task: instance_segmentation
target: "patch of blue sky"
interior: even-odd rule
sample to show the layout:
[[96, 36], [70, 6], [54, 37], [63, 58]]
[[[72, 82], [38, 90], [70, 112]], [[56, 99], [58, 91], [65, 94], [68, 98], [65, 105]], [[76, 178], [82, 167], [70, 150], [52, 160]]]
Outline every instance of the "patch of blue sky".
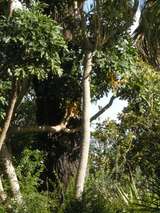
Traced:
[[[125, 108], [123, 107], [127, 107], [128, 103], [127, 101], [121, 100], [118, 98], [116, 98], [113, 102], [112, 106], [108, 109], [100, 116], [94, 121], [92, 122], [91, 127], [92, 131], [94, 129], [97, 122], [102, 122], [109, 119], [112, 120], [116, 120], [114, 121], [118, 122], [118, 116], [122, 111]], [[91, 115], [92, 116], [97, 112], [109, 102], [112, 95], [113, 95], [110, 91], [108, 95], [109, 96], [105, 96], [99, 100], [93, 103], [92, 102]]]
[[85, 12], [89, 12], [90, 11], [93, 9], [94, 1], [95, 0], [86, 0], [84, 4], [84, 8], [83, 8]]

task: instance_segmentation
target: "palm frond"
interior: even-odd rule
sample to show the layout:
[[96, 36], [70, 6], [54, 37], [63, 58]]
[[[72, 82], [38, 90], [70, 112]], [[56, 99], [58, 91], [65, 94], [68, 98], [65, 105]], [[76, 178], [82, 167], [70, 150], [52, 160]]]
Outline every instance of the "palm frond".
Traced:
[[151, 0], [153, 1], [147, 1], [147, 2], [143, 10], [142, 9], [142, 14], [139, 27], [137, 29], [135, 33], [136, 45], [138, 48], [143, 58], [149, 62], [151, 64], [157, 67], [158, 68], [160, 68], [160, 0], [155, 1]]

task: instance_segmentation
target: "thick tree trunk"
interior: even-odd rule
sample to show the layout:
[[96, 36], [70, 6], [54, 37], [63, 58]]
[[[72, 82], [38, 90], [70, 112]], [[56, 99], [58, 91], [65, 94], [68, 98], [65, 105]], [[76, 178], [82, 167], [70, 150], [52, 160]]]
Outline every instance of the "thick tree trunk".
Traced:
[[8, 150], [6, 145], [5, 143], [2, 147], [1, 154], [2, 159], [4, 167], [5, 167], [5, 171], [8, 177], [10, 183], [12, 194], [13, 192], [13, 196], [16, 202], [20, 205], [22, 204], [22, 196], [20, 190], [20, 188], [16, 173], [15, 169], [12, 163], [12, 160], [11, 155]]
[[[80, 133], [79, 131], [72, 131], [64, 132], [66, 131], [54, 132], [52, 131], [47, 133], [46, 131], [38, 136], [39, 143], [35, 144], [33, 148], [42, 150], [46, 153], [46, 157], [45, 164], [46, 170], [42, 173], [41, 177], [44, 183], [41, 187], [44, 191], [48, 187], [50, 191], [54, 190], [53, 184], [46, 185], [48, 179], [49, 179], [58, 184], [60, 182], [67, 186], [70, 177], [75, 175], [77, 171], [79, 155]], [[61, 77], [52, 76], [46, 80], [40, 81], [34, 78], [34, 87], [36, 95], [37, 115], [37, 124], [43, 126], [43, 125], [50, 126], [60, 126], [60, 124], [64, 119], [68, 102], [80, 102], [81, 92], [79, 81], [72, 78], [69, 74], [71, 70], [72, 65], [68, 64], [64, 68], [65, 75]], [[81, 122], [78, 117], [72, 117], [67, 124], [67, 128], [73, 129], [79, 127]]]
[[0, 199], [2, 202], [6, 200], [7, 196], [4, 190], [1, 177], [0, 178]]
[[89, 151], [90, 139], [90, 113], [91, 109], [90, 92], [90, 75], [92, 68], [92, 54], [93, 53], [90, 52], [86, 53], [84, 65], [83, 82], [83, 125], [82, 140], [81, 155], [78, 172], [76, 186], [76, 198], [79, 199], [80, 199], [84, 189], [84, 186], [87, 168]]

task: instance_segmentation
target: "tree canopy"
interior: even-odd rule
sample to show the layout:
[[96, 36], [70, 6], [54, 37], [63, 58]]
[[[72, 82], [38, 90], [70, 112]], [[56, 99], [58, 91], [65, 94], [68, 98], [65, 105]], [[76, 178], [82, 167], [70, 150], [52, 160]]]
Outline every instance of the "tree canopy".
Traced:
[[[109, 0], [81, 1], [41, 0], [40, 2], [28, 1], [21, 2], [16, 0], [9, 1], [1, 0], [0, 5], [0, 155], [1, 160], [0, 169], [0, 211], [5, 212], [83, 212], [97, 212], [101, 213], [114, 212], [126, 212], [159, 210], [159, 161], [159, 130], [160, 99], [159, 92], [160, 88], [159, 57], [159, 1], [146, 1], [141, 15], [140, 24], [135, 33], [135, 37], [130, 37], [129, 30], [134, 21], [134, 15], [138, 6], [138, 1], [122, 0]], [[97, 126], [92, 132], [89, 125], [112, 105], [116, 98], [127, 100], [128, 106], [119, 114], [118, 121], [106, 120], [102, 123], [98, 121]], [[112, 97], [107, 104], [91, 117], [90, 113], [91, 103], [95, 102], [112, 92]]]

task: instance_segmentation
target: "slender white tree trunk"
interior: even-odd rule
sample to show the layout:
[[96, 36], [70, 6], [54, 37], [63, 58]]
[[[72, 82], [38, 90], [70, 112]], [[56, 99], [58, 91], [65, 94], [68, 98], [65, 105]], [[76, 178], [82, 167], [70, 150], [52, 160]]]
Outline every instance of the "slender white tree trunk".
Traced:
[[10, 102], [6, 113], [6, 117], [4, 123], [4, 124], [0, 137], [0, 152], [2, 148], [2, 146], [5, 142], [7, 135], [8, 130], [10, 126], [14, 111], [15, 105], [16, 105], [17, 97], [17, 82], [13, 82], [12, 87], [12, 94], [10, 100]]
[[0, 199], [1, 201], [5, 201], [7, 197], [7, 196], [4, 190], [1, 177], [0, 178]]
[[85, 56], [84, 66], [83, 81], [83, 121], [82, 140], [81, 155], [80, 160], [77, 177], [76, 186], [76, 198], [79, 199], [80, 199], [84, 189], [84, 186], [87, 168], [89, 151], [90, 139], [90, 113], [91, 109], [90, 92], [90, 75], [92, 68], [92, 52], [88, 52]]
[[13, 192], [13, 196], [16, 202], [20, 205], [22, 204], [22, 196], [20, 190], [20, 188], [18, 180], [15, 169], [12, 163], [12, 160], [11, 155], [8, 150], [6, 145], [4, 144], [2, 147], [1, 153], [2, 153], [1, 155], [4, 167], [5, 167], [5, 171], [8, 177], [10, 183], [12, 194]]
[[18, 181], [15, 169], [12, 163], [12, 161], [11, 154], [9, 153], [5, 143], [7, 136], [7, 135], [11, 122], [13, 116], [16, 103], [17, 99], [17, 84], [16, 80], [15, 83], [13, 80], [12, 88], [12, 92], [11, 96], [10, 101], [7, 112], [6, 111], [6, 116], [4, 124], [0, 137], [0, 155], [2, 159], [2, 162], [5, 168], [6, 173], [8, 177], [11, 187], [11, 188], [14, 198], [18, 204], [22, 204], [22, 198]]
[[[12, 163], [12, 160], [11, 155], [8, 151], [7, 147], [6, 147], [5, 143], [7, 136], [8, 131], [11, 123], [12, 117], [13, 119], [14, 111], [16, 106], [17, 96], [17, 81], [15, 80], [13, 80], [12, 85], [12, 92], [8, 108], [6, 113], [6, 117], [4, 123], [4, 124], [0, 137], [0, 152], [5, 169], [7, 175], [11, 186], [11, 189], [15, 200], [20, 206], [22, 203], [22, 196], [20, 190], [20, 188], [16, 173], [15, 169]], [[13, 13], [13, 6], [14, 0], [9, 0], [9, 17], [11, 17]], [[2, 191], [3, 189], [3, 185], [1, 185], [2, 187]]]

